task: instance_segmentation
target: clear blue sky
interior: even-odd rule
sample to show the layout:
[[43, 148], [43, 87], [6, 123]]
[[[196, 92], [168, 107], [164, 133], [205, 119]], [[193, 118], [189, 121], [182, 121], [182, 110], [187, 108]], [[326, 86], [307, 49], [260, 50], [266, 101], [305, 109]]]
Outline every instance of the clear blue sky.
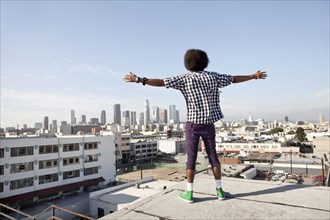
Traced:
[[26, 124], [33, 127], [35, 122], [42, 122], [44, 116], [60, 121], [65, 120], [69, 121], [71, 109], [75, 109], [78, 122], [83, 114], [87, 115], [87, 119], [100, 116], [103, 109], [107, 111], [107, 122], [113, 122], [113, 105], [120, 102], [122, 110], [142, 112], [145, 99], [149, 100], [150, 105], [168, 109], [169, 105], [175, 104], [181, 113], [181, 120], [185, 119], [185, 101], [179, 91], [164, 88], [144, 87], [140, 84], [130, 84], [122, 81], [122, 76], [131, 71], [140, 76], [162, 78], [184, 73], [183, 56], [187, 49], [196, 48], [205, 50], [209, 55], [210, 63], [207, 69], [227, 74], [250, 74], [260, 69], [268, 72], [267, 80], [255, 80], [240, 84], [235, 84], [222, 89], [221, 106], [226, 120], [244, 119], [251, 115], [254, 119], [281, 120], [286, 116], [291, 120], [317, 120], [320, 113], [329, 121], [329, 1], [148, 1], [1, 1], [1, 127], [13, 126]]

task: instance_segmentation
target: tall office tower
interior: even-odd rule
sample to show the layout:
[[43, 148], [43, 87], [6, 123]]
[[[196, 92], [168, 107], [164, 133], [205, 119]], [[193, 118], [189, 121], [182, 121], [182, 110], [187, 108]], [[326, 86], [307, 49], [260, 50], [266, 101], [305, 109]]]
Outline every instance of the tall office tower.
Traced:
[[45, 116], [43, 122], [44, 120], [44, 124], [43, 128], [46, 130], [50, 129], [49, 128], [49, 117], [47, 116]]
[[121, 124], [121, 113], [120, 104], [115, 104], [114, 107], [114, 124], [122, 125]]
[[26, 129], [27, 129], [27, 124], [23, 124], [23, 128]]
[[150, 101], [146, 100], [144, 106], [144, 125], [147, 126], [149, 124], [150, 120], [150, 113], [149, 102]]
[[159, 112], [159, 119], [161, 123], [166, 123], [164, 124], [168, 123], [167, 110], [165, 109], [160, 109]]
[[78, 124], [87, 124], [86, 115], [81, 115], [81, 122]]
[[76, 123], [75, 110], [71, 110], [71, 118], [70, 116], [71, 125], [75, 125]]
[[251, 115], [249, 115], [248, 122], [253, 122], [253, 119]]
[[136, 121], [136, 112], [135, 111], [131, 111], [130, 114], [130, 126], [135, 126], [137, 122]]
[[285, 116], [284, 119], [285, 122], [289, 122], [289, 120], [288, 116]]
[[90, 120], [90, 124], [99, 124], [99, 118], [91, 118]]
[[176, 110], [176, 122], [179, 123], [180, 121], [180, 115], [179, 110]]
[[129, 127], [130, 125], [130, 112], [128, 111], [123, 111], [122, 116], [122, 124], [120, 124], [126, 127]]
[[101, 113], [101, 125], [105, 125], [106, 123], [106, 114], [105, 110], [102, 110]]
[[35, 129], [41, 129], [43, 126], [43, 124], [39, 122], [36, 122], [34, 126]]
[[144, 113], [142, 113], [144, 112], [140, 113], [139, 121], [139, 125], [142, 126], [144, 123]]
[[156, 105], [155, 107], [152, 107], [151, 121], [154, 123], [159, 123], [159, 109]]
[[176, 106], [174, 105], [170, 105], [169, 108], [169, 119], [170, 123], [176, 123]]
[[324, 123], [324, 115], [320, 114], [319, 117], [319, 123], [322, 124]]
[[57, 125], [57, 120], [52, 120], [52, 130], [56, 132], [57, 132], [57, 128], [58, 130]]

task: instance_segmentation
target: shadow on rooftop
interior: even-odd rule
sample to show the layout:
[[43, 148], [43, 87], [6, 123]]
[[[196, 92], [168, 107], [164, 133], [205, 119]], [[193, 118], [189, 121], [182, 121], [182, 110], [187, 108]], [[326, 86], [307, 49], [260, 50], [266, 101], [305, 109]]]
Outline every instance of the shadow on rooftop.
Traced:
[[274, 188], [257, 191], [245, 193], [232, 194], [227, 192], [226, 195], [230, 198], [240, 198], [244, 197], [262, 195], [267, 194], [280, 193], [297, 189], [305, 188], [309, 187], [313, 187], [314, 186], [301, 184], [302, 185], [288, 185], [278, 186], [274, 187]]

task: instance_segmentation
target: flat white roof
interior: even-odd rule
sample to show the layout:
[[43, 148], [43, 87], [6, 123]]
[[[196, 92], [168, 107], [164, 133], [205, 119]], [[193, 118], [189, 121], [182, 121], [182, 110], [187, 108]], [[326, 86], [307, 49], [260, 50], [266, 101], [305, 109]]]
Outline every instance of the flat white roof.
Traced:
[[91, 198], [91, 199], [96, 200], [102, 202], [118, 205], [118, 210], [122, 209], [122, 208], [130, 205], [150, 196], [154, 195], [164, 190], [164, 186], [167, 188], [171, 187], [177, 184], [177, 182], [168, 181], [162, 180], [156, 180], [148, 182], [140, 183], [140, 187], [138, 188], [134, 185], [129, 186], [115, 191], [106, 192], [97, 196]]

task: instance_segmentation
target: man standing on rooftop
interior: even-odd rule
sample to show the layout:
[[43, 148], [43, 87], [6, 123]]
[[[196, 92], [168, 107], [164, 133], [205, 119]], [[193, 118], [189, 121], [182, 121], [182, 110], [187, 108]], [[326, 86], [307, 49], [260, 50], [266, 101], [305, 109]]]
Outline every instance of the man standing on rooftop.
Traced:
[[202, 138], [205, 144], [205, 147], [215, 180], [216, 188], [216, 193], [219, 200], [225, 199], [225, 193], [222, 188], [221, 177], [221, 168], [219, 160], [217, 156], [215, 137], [216, 136], [214, 123], [224, 117], [220, 107], [219, 89], [224, 87], [232, 83], [238, 83], [248, 81], [254, 79], [265, 79], [267, 76], [266, 72], [260, 70], [250, 75], [228, 75], [204, 70], [208, 65], [209, 61], [207, 53], [199, 49], [190, 49], [185, 53], [184, 60], [184, 65], [189, 72], [184, 74], [163, 79], [140, 77], [132, 73], [126, 75], [122, 78], [127, 82], [133, 82], [140, 83], [151, 86], [171, 88], [181, 91], [186, 101], [187, 109], [187, 120], [185, 132], [186, 138], [186, 143], [187, 161], [186, 165], [187, 185], [187, 189], [185, 193], [179, 195], [180, 198], [188, 202], [193, 202], [193, 185], [196, 169], [196, 162], [198, 150], [199, 139]]

